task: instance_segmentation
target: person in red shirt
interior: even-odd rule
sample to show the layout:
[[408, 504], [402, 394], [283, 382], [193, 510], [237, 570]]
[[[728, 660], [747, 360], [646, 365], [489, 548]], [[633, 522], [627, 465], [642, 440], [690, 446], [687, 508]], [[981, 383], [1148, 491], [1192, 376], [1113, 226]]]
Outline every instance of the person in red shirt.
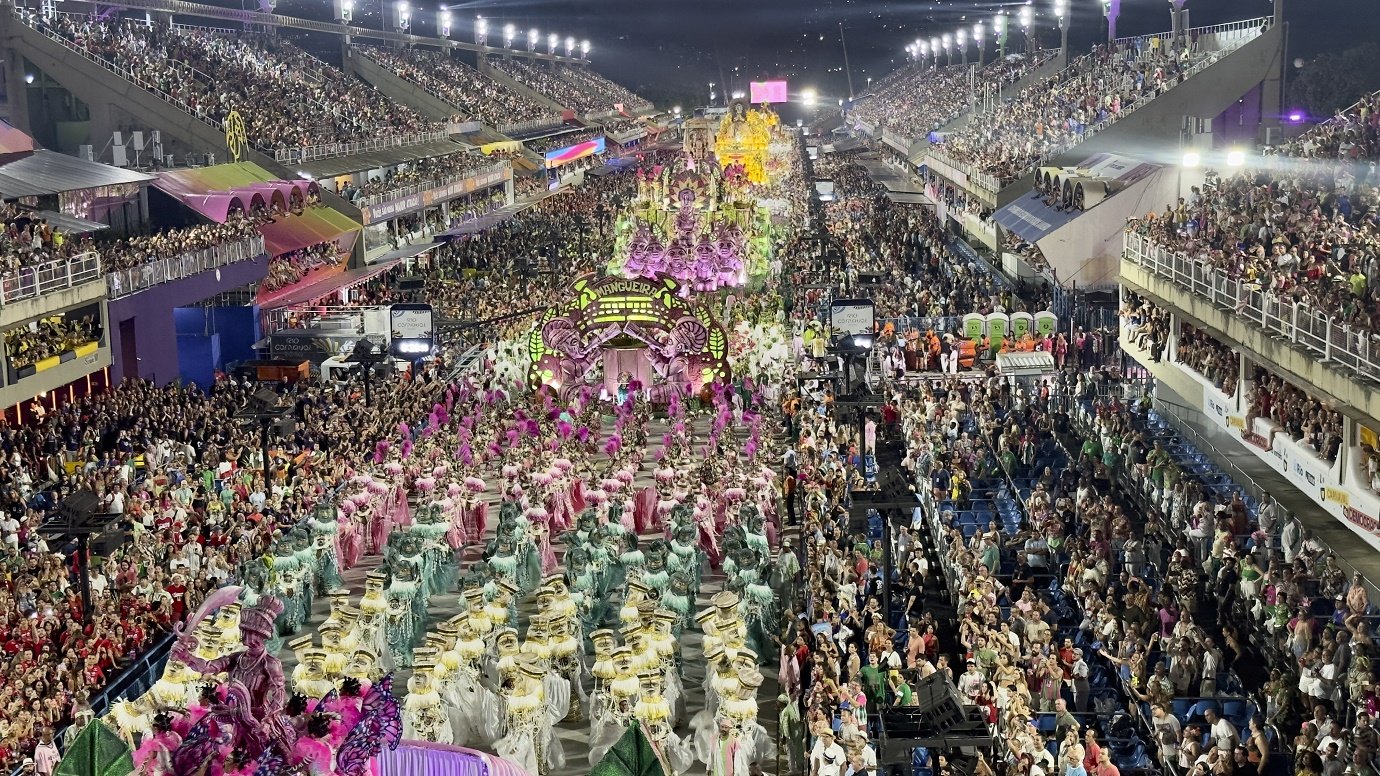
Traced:
[[1062, 668], [1065, 682], [1072, 680], [1072, 668], [1075, 661], [1074, 649], [1072, 639], [1065, 638], [1058, 652], [1059, 661]]
[[1096, 742], [1096, 731], [1090, 726], [1085, 733], [1084, 750], [1084, 767], [1090, 775], [1094, 773], [1100, 760], [1100, 756], [1104, 753], [1102, 747]]

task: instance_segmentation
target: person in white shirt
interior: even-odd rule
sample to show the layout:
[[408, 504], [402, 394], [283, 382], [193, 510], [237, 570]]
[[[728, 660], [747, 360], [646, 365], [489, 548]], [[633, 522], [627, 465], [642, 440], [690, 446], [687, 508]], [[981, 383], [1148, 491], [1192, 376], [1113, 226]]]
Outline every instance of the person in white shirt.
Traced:
[[1205, 711], [1205, 718], [1210, 727], [1210, 737], [1220, 752], [1230, 753], [1239, 741], [1239, 736], [1233, 724], [1221, 716], [1213, 709]]
[[959, 677], [957, 688], [962, 696], [966, 698], [969, 704], [975, 702], [985, 679], [978, 669], [974, 660], [970, 659], [967, 662], [967, 670]]
[[846, 757], [844, 749], [836, 743], [833, 731], [826, 729], [819, 738], [810, 756], [810, 776], [842, 776], [846, 761]]
[[888, 643], [879, 660], [880, 665], [885, 671], [899, 670], [902, 666], [902, 661], [899, 655], [894, 648], [894, 644]]
[[0, 536], [3, 536], [4, 543], [12, 547], [17, 549], [19, 541], [19, 533], [20, 524], [13, 514], [5, 513], [3, 518], [0, 518]]

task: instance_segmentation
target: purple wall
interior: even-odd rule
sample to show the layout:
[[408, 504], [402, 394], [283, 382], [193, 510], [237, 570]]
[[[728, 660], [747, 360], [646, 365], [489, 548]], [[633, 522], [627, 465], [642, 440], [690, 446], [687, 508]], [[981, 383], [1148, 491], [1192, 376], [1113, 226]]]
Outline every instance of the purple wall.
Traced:
[[1254, 142], [1259, 132], [1259, 125], [1262, 118], [1262, 87], [1257, 85], [1239, 99], [1214, 119], [1212, 126], [1214, 147], [1219, 148], [1241, 144], [1249, 146]]
[[112, 356], [112, 384], [116, 384], [127, 376], [137, 376], [163, 384], [180, 378], [180, 369], [174, 313], [176, 308], [191, 305], [220, 293], [256, 283], [267, 274], [268, 257], [262, 256], [220, 268], [218, 280], [216, 270], [208, 270], [184, 279], [160, 285], [108, 303], [108, 327]]

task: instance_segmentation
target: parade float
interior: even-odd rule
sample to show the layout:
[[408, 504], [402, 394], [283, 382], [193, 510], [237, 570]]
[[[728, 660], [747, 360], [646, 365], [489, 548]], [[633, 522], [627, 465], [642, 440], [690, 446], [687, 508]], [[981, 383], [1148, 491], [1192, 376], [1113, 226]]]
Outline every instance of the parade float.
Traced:
[[697, 393], [704, 384], [731, 379], [727, 333], [705, 305], [681, 293], [682, 287], [674, 278], [662, 274], [652, 278], [584, 277], [572, 284], [570, 301], [548, 310], [528, 337], [529, 385], [534, 389], [546, 387], [564, 395], [589, 385], [613, 398], [635, 383], [647, 388], [653, 402], [667, 402], [671, 393]]

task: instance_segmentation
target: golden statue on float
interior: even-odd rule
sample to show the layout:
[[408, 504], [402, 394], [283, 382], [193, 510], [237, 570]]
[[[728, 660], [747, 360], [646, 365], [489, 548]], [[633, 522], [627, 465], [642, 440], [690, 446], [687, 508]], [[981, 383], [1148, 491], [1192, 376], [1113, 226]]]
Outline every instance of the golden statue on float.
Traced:
[[720, 123], [716, 138], [716, 154], [721, 167], [726, 168], [733, 164], [741, 164], [751, 182], [759, 185], [767, 183], [767, 168], [768, 148], [772, 139], [772, 133], [779, 121], [775, 113], [767, 109], [750, 109], [746, 103], [740, 100], [734, 100]]

